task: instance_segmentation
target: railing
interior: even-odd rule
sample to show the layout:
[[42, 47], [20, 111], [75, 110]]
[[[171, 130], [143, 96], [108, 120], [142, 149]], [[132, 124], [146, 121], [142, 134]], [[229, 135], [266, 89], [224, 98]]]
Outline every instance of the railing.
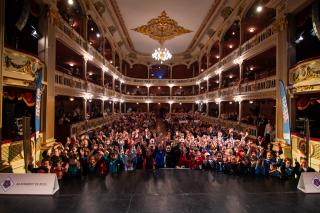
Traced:
[[[4, 60], [3, 63], [3, 77], [8, 78], [15, 79], [15, 81], [9, 81], [12, 83], [18, 81], [16, 80], [23, 81], [34, 81], [35, 75], [35, 74], [40, 68], [45, 69], [45, 65], [44, 63], [40, 61], [40, 59], [30, 54], [22, 52], [7, 48], [4, 48], [3, 58], [0, 60]], [[7, 82], [5, 78], [4, 80], [5, 84], [10, 82]]]
[[103, 126], [111, 124], [114, 120], [118, 118], [121, 115], [115, 114], [114, 115], [103, 117], [93, 119], [89, 120], [83, 121], [76, 123], [70, 125], [70, 131], [71, 135], [69, 136], [78, 136], [86, 133], [87, 132], [94, 130]]
[[267, 27], [261, 32], [243, 44], [225, 57], [219, 62], [210, 67], [205, 71], [201, 73], [197, 76], [193, 78], [181, 79], [138, 79], [125, 76], [120, 72], [111, 64], [105, 59], [103, 55], [90, 45], [66, 22], [62, 20], [59, 26], [60, 29], [73, 40], [90, 53], [96, 59], [102, 63], [102, 65], [107, 66], [112, 73], [109, 74], [115, 75], [123, 80], [126, 84], [133, 85], [146, 85], [167, 86], [170, 84], [174, 84], [178, 86], [196, 85], [197, 81], [204, 81], [204, 77], [213, 77], [217, 75], [215, 71], [219, 69], [219, 68], [223, 70], [223, 66], [231, 62], [239, 57], [240, 55], [256, 46], [261, 43], [265, 41], [273, 35], [274, 35], [274, 24], [272, 24]]
[[270, 37], [274, 34], [274, 23], [273, 23], [267, 27], [261, 32], [258, 34], [254, 36], [243, 44], [241, 45], [240, 49], [240, 53], [242, 54], [247, 51], [261, 43]]
[[83, 80], [79, 78], [75, 77], [72, 76], [59, 71], [56, 71], [55, 74], [55, 83], [59, 85], [62, 85], [66, 87], [75, 88], [81, 90], [86, 90], [86, 82]]
[[230, 87], [224, 88], [220, 90], [220, 96], [232, 96], [237, 95], [239, 94], [239, 90], [238, 86], [232, 86]]
[[246, 93], [255, 92], [259, 91], [272, 89], [276, 87], [276, 76], [271, 76], [264, 79], [260, 79], [255, 81], [253, 81], [241, 84], [240, 89], [240, 93]]
[[257, 126], [245, 124], [240, 122], [235, 121], [231, 121], [217, 118], [214, 117], [201, 115], [200, 118], [202, 120], [206, 122], [207, 122], [220, 125], [220, 126], [228, 128], [233, 128], [234, 130], [235, 131], [239, 133], [242, 132], [248, 132], [249, 137], [253, 138], [257, 138], [258, 136], [258, 130]]
[[239, 86], [235, 86], [224, 88], [219, 90], [211, 91], [207, 93], [195, 95], [181, 96], [157, 96], [129, 95], [118, 92], [90, 82], [87, 83], [83, 80], [79, 78], [68, 75], [57, 70], [55, 76], [55, 81], [58, 86], [62, 86], [65, 88], [74, 88], [78, 89], [83, 92], [87, 92], [92, 93], [95, 97], [102, 98], [102, 96], [118, 98], [128, 102], [170, 102], [168, 101], [177, 102], [183, 102], [206, 101], [214, 101], [215, 98], [222, 97], [228, 97], [237, 95], [241, 94], [242, 95], [250, 94], [252, 92], [263, 91], [267, 91], [275, 89], [276, 84], [275, 82], [276, 76], [273, 76], [255, 81], [244, 83]]
[[320, 76], [319, 72], [320, 68], [320, 57], [317, 57], [300, 62], [293, 67], [289, 70], [289, 82], [292, 86], [294, 92], [318, 91], [320, 91]]
[[[23, 150], [23, 140], [18, 140], [20, 141], [10, 141], [3, 143], [1, 143], [1, 160], [4, 161], [2, 164], [3, 167], [8, 167], [12, 169], [12, 172], [17, 173], [24, 173], [25, 171], [25, 166]], [[39, 135], [39, 141], [37, 142], [36, 151], [37, 152], [36, 157], [37, 157], [36, 161], [38, 161], [40, 157], [40, 149], [43, 144], [43, 135], [41, 132]], [[33, 137], [32, 135], [31, 140], [32, 153], [34, 153], [34, 135]]]
[[83, 48], [86, 49], [87, 47], [87, 43], [83, 37], [69, 25], [66, 21], [61, 18], [61, 19], [58, 25], [58, 28], [63, 32], [70, 38], [78, 44]]

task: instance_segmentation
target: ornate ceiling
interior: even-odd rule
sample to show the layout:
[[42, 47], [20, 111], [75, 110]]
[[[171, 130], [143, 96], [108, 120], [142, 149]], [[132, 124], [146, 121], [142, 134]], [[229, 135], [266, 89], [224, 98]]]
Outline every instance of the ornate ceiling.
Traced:
[[161, 0], [157, 1], [145, 0], [92, 0], [97, 10], [105, 21], [108, 27], [109, 31], [111, 30], [116, 43], [121, 43], [121, 48], [125, 54], [132, 58], [148, 58], [154, 50], [159, 47], [159, 39], [155, 39], [154, 35], [150, 35], [150, 30], [148, 33], [142, 32], [140, 26], [149, 25], [148, 22], [158, 17], [165, 10], [167, 17], [174, 21], [179, 26], [186, 30], [178, 36], [176, 35], [170, 37], [170, 40], [166, 41], [164, 46], [170, 50], [176, 58], [178, 57], [188, 59], [195, 56], [204, 45], [214, 34], [224, 20], [225, 19], [221, 12], [226, 7], [233, 7], [237, 4], [238, 0], [174, 0]]

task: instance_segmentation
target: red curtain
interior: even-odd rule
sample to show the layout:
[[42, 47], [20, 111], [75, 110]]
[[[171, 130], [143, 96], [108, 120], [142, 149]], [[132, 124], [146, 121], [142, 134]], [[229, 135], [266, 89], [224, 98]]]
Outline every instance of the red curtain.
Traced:
[[10, 93], [6, 92], [5, 94], [4, 92], [4, 98], [12, 101], [16, 99], [20, 101], [24, 101], [25, 104], [29, 107], [33, 107], [35, 104], [35, 97], [34, 93], [30, 92], [15, 93], [11, 92]]

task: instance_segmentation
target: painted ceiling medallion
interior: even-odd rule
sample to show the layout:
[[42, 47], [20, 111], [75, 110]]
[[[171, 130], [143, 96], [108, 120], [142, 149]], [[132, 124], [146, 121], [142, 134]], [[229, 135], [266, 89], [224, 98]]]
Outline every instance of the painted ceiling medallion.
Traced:
[[164, 10], [159, 17], [152, 19], [145, 25], [143, 25], [133, 29], [135, 31], [143, 34], [148, 36], [153, 39], [158, 41], [161, 45], [164, 41], [172, 39], [177, 36], [192, 32], [192, 31], [178, 25], [178, 23], [174, 20], [167, 16], [167, 14]]

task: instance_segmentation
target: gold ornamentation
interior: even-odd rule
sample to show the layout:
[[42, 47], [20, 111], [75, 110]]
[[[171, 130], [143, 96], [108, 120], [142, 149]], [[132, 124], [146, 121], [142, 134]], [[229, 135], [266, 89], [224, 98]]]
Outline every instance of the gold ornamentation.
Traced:
[[294, 89], [298, 92], [319, 90], [320, 86], [320, 59], [315, 59], [313, 60], [307, 61], [296, 66], [289, 71], [289, 83], [293, 85]]
[[272, 26], [272, 31], [275, 32], [279, 32], [283, 30], [284, 30], [284, 28], [288, 25], [288, 21], [286, 16], [282, 16], [282, 17], [276, 20]]
[[192, 32], [191, 30], [186, 29], [183, 27], [178, 25], [178, 23], [174, 20], [167, 16], [166, 12], [164, 10], [159, 17], [149, 20], [147, 24], [148, 25], [143, 25], [133, 29], [131, 29], [135, 31], [143, 34], [149, 36], [149, 37], [162, 43], [167, 40], [173, 39], [175, 37], [184, 34]]

